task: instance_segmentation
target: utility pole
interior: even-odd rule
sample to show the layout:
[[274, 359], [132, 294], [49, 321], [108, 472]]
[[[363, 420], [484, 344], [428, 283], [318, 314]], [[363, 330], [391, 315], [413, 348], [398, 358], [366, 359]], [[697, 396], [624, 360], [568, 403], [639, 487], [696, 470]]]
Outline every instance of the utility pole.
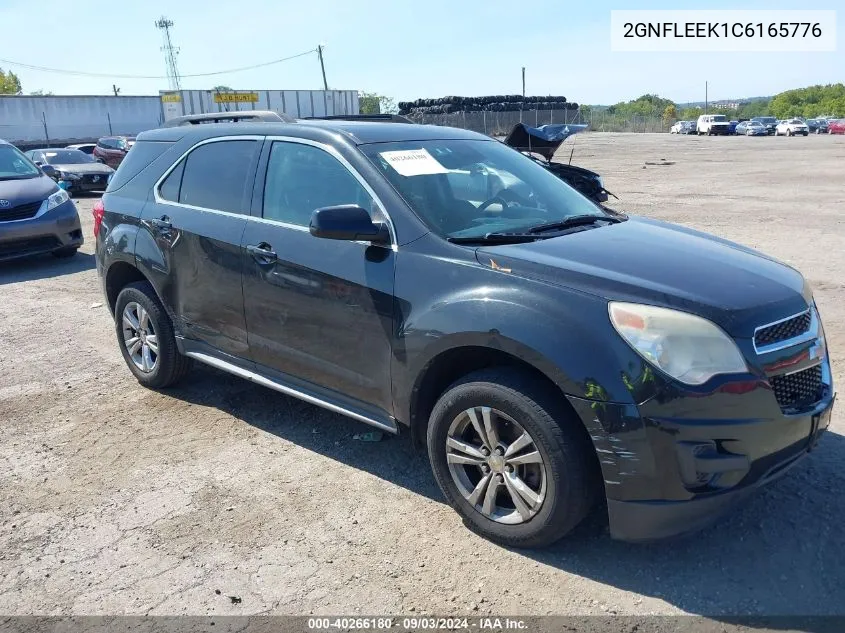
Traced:
[[117, 84], [113, 84], [113, 88], [114, 96], [119, 96], [120, 88], [115, 85]]
[[174, 47], [170, 35], [170, 28], [174, 26], [174, 22], [163, 16], [155, 22], [155, 26], [161, 30], [163, 35], [163, 45], [161, 50], [165, 52], [169, 89], [177, 91], [181, 89], [180, 80], [177, 65], [176, 56], [179, 51], [178, 47]]
[[526, 68], [522, 66], [522, 95], [524, 100], [526, 94], [525, 83], [525, 74]]
[[317, 48], [319, 60], [321, 67], [322, 75], [324, 90], [328, 91], [328, 87], [326, 77], [323, 55], [323, 46], [321, 43]]
[[705, 106], [704, 113], [707, 114], [708, 108], [708, 83], [706, 80], [705, 85]]

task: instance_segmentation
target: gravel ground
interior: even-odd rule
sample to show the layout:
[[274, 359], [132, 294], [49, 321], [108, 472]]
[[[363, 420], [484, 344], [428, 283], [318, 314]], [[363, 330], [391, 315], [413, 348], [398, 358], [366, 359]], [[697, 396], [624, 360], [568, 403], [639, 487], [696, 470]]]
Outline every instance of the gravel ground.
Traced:
[[[307, 614], [311, 613], [562, 614], [845, 614], [844, 504], [845, 416], [840, 405], [819, 451], [733, 515], [692, 537], [645, 546], [611, 542], [599, 516], [557, 546], [538, 552], [509, 551], [474, 536], [442, 500], [424, 457], [415, 453], [407, 435], [373, 444], [354, 440], [367, 427], [211, 369], [198, 368], [182, 387], [161, 394], [140, 388], [122, 362], [94, 268], [90, 212], [94, 198], [77, 200], [88, 242], [76, 258], [65, 262], [46, 257], [0, 265], [0, 590], [1, 614]], [[562, 155], [575, 143], [574, 163], [598, 170], [618, 197], [617, 208], [703, 229], [763, 250], [800, 268], [812, 282], [825, 323], [837, 380], [845, 379], [845, 138], [702, 138], [661, 135], [585, 134], [568, 141]]]

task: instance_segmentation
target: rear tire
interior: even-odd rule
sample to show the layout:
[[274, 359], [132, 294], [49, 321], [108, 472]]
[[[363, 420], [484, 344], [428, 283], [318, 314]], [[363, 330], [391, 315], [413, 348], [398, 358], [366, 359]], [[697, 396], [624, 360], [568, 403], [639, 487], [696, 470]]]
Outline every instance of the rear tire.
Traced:
[[122, 289], [118, 296], [115, 307], [115, 325], [118, 342], [125, 361], [131, 372], [143, 386], [153, 389], [161, 389], [175, 384], [185, 376], [191, 367], [191, 360], [180, 353], [177, 346], [171, 321], [152, 286], [149, 282], [136, 282], [128, 285]]
[[[462, 517], [467, 527], [486, 538], [509, 547], [528, 548], [545, 546], [563, 537], [585, 518], [596, 499], [599, 488], [598, 469], [592, 444], [581, 424], [550, 394], [525, 375], [508, 368], [494, 368], [475, 372], [454, 383], [440, 398], [432, 411], [427, 432], [428, 453], [436, 480], [447, 501]], [[467, 450], [460, 450], [446, 440], [463, 442]], [[519, 449], [516, 437], [527, 442]], [[486, 421], [496, 430], [489, 434]], [[466, 464], [467, 455], [473, 463]]]
[[78, 247], [66, 247], [50, 252], [53, 256], [60, 259], [73, 257], [78, 251]]

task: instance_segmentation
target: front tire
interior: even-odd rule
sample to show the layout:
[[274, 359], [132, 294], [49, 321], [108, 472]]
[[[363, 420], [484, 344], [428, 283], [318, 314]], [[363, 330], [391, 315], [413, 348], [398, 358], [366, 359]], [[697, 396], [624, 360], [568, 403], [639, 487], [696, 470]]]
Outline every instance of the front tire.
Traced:
[[507, 368], [476, 371], [452, 385], [439, 399], [430, 417], [427, 435], [428, 453], [437, 482], [448, 502], [462, 517], [469, 528], [486, 538], [506, 546], [524, 548], [545, 546], [563, 537], [585, 518], [597, 497], [598, 482], [594, 448], [582, 426], [548, 393], [526, 376]]
[[115, 319], [116, 333], [122, 354], [127, 365], [140, 384], [148, 388], [159, 389], [170, 386], [181, 380], [190, 368], [191, 361], [178, 351], [171, 321], [153, 288], [148, 282], [135, 282], [124, 287], [118, 296], [115, 307]]

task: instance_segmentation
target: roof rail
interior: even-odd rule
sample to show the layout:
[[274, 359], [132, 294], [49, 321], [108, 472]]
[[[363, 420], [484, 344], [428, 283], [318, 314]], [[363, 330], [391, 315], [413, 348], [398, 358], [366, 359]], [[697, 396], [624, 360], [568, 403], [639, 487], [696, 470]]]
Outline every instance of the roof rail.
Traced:
[[226, 122], [279, 122], [292, 123], [296, 120], [284, 113], [280, 114], [274, 111], [256, 110], [246, 111], [220, 112], [215, 113], [193, 114], [178, 117], [164, 122], [160, 127], [164, 128], [202, 124]]
[[304, 117], [303, 120], [337, 120], [356, 121], [379, 122], [406, 123], [411, 124], [415, 123], [406, 117], [394, 114], [387, 114], [376, 113], [372, 114], [331, 115], [312, 117]]

